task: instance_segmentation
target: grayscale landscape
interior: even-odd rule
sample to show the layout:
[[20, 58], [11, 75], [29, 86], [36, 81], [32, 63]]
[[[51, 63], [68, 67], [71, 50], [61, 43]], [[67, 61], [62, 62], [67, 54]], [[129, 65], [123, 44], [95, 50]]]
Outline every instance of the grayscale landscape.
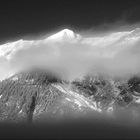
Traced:
[[140, 45], [140, 2], [137, 0], [129, 0], [125, 1], [119, 0], [103, 0], [105, 1], [93, 0], [82, 1], [76, 0], [50, 0], [40, 1], [22, 0], [7, 1], [5, 0], [0, 2], [0, 139], [4, 138], [9, 139], [13, 138], [20, 139], [108, 139], [140, 139]]
[[[140, 29], [138, 28], [131, 31], [119, 32], [110, 33], [103, 37], [84, 38], [80, 35], [75, 33], [69, 29], [65, 29], [57, 33], [42, 40], [32, 41], [21, 40], [5, 44], [0, 46], [1, 50], [1, 58], [2, 72], [5, 73], [4, 68], [8, 70], [5, 77], [1, 76], [0, 89], [0, 122], [25, 123], [27, 122], [32, 123], [41, 123], [67, 120], [84, 119], [86, 118], [94, 121], [97, 119], [104, 118], [109, 119], [115, 123], [121, 121], [122, 124], [127, 125], [132, 125], [137, 124], [140, 120], [140, 114], [139, 110], [140, 106], [140, 82], [138, 60], [139, 62], [139, 54], [138, 50]], [[111, 49], [113, 44], [117, 45], [115, 49]], [[96, 48], [95, 44], [102, 44]], [[100, 43], [102, 42], [107, 42], [108, 45]], [[100, 62], [104, 60], [104, 66]], [[129, 71], [125, 71], [128, 66]], [[120, 48], [123, 43], [124, 47]], [[10, 70], [6, 68], [10, 66]], [[112, 40], [109, 42], [110, 37]], [[133, 54], [137, 54], [134, 57]], [[83, 60], [82, 56], [85, 56]], [[48, 55], [48, 51], [50, 51]], [[131, 60], [127, 58], [131, 58]]]

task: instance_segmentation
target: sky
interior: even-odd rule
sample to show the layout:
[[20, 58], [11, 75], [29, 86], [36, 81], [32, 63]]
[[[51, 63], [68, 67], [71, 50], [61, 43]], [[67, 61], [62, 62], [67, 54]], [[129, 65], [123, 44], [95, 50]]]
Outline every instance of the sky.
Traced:
[[101, 27], [107, 29], [107, 31], [111, 24], [119, 23], [123, 24], [124, 22], [133, 24], [140, 21], [140, 15], [139, 17], [140, 9], [140, 2], [137, 0], [93, 0], [95, 1], [88, 0], [84, 1], [78, 0], [59, 0], [36, 1], [28, 0], [21, 1], [17, 0], [11, 1], [4, 1], [6, 0], [0, 2], [0, 44], [12, 40], [20, 39], [21, 38], [34, 37], [34, 38], [43, 34], [63, 28], [69, 28], [77, 31], [86, 30], [93, 28]]

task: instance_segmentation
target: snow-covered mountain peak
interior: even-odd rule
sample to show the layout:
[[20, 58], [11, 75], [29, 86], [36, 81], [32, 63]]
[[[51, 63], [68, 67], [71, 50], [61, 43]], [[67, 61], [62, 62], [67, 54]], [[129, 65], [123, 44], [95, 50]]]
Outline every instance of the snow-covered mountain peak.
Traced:
[[47, 40], [53, 40], [57, 41], [64, 40], [64, 41], [67, 40], [73, 40], [81, 38], [81, 36], [80, 35], [75, 33], [71, 30], [67, 29], [64, 29], [59, 32], [47, 38]]

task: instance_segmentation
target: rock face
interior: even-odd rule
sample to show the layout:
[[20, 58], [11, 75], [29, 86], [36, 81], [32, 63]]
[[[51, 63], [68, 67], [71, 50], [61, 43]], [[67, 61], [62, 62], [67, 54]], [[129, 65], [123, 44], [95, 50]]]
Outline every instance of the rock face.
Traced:
[[[70, 83], [65, 81], [51, 73], [37, 70], [37, 71], [22, 72], [15, 75], [5, 80], [0, 83], [0, 121], [11, 122], [35, 122], [50, 121], [61, 119], [76, 118], [85, 117], [89, 114], [98, 114], [103, 115], [103, 113], [110, 114], [114, 113], [117, 109], [121, 110], [125, 110], [133, 108], [129, 113], [134, 116], [139, 116], [138, 107], [139, 109], [139, 95], [138, 94], [139, 78], [132, 78], [127, 81], [117, 81], [99, 76], [86, 76], [80, 80], [76, 80]], [[137, 92], [137, 94], [134, 93]]]

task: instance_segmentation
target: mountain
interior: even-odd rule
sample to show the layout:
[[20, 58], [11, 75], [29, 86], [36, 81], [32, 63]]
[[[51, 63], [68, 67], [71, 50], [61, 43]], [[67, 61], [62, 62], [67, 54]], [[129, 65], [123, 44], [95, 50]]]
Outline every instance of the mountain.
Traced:
[[[133, 107], [133, 110], [129, 110], [129, 116], [132, 118], [138, 119], [139, 113], [139, 103], [140, 96], [138, 95], [139, 91], [139, 86], [140, 80], [138, 77], [134, 77], [127, 81], [116, 81], [112, 79], [106, 78], [99, 75], [94, 76], [88, 75], [83, 78], [84, 79], [76, 80], [71, 82], [63, 80], [54, 73], [46, 71], [35, 69], [30, 71], [25, 71], [18, 73], [11, 77], [0, 82], [0, 122], [32, 122], [36, 123], [45, 122], [53, 122], [56, 120], [64, 120], [84, 118], [89, 118], [93, 116], [93, 120], [97, 116], [98, 118], [102, 116], [109, 118], [115, 118], [119, 113], [116, 114], [116, 111], [123, 111], [124, 109], [124, 114], [126, 114], [126, 110]], [[135, 109], [135, 114], [133, 112]]]
[[47, 40], [51, 41], [49, 40], [54, 41], [70, 41], [74, 40], [75, 41], [80, 39], [82, 37], [80, 35], [75, 33], [71, 30], [67, 29], [65, 29], [47, 38]]
[[[140, 78], [137, 76], [133, 76], [126, 80], [122, 79], [115, 79], [111, 77], [107, 77], [98, 73], [95, 75], [91, 75], [87, 73], [80, 79], [75, 79], [72, 81], [65, 80], [59, 75], [53, 71], [46, 70], [39, 68], [34, 67], [33, 69], [24, 69], [17, 71], [7, 78], [1, 81], [0, 82], [0, 121], [8, 122], [6, 121], [14, 122], [32, 122], [51, 121], [65, 119], [79, 119], [83, 117], [89, 117], [94, 118], [97, 114], [97, 117], [101, 116], [116, 119], [120, 114], [121, 118], [123, 115], [125, 119], [131, 117], [131, 119], [138, 120], [140, 114], [139, 110], [140, 104]], [[30, 60], [33, 55], [30, 54], [35, 50], [35, 58], [40, 52], [40, 48], [44, 56], [49, 55], [48, 50], [52, 50], [53, 54], [60, 51], [54, 44], [60, 44], [64, 42], [72, 43], [76, 43], [80, 42], [80, 45], [85, 44], [90, 44], [90, 48], [91, 47], [95, 46], [103, 48], [107, 46], [112, 48], [112, 44], [131, 43], [135, 43], [139, 40], [139, 29], [132, 30], [132, 31], [112, 33], [103, 37], [93, 37], [89, 38], [83, 37], [79, 35], [68, 29], [65, 29], [43, 40], [35, 40], [29, 41], [21, 40], [14, 42], [5, 44], [0, 46], [0, 57], [4, 57], [8, 62], [14, 59], [11, 59], [16, 56], [19, 50], [20, 54], [17, 58], [24, 58], [25, 54], [31, 55]], [[49, 45], [49, 48], [46, 52], [45, 50]], [[24, 49], [25, 53], [21, 54]], [[19, 65], [22, 61], [19, 61]], [[117, 47], [122, 47], [121, 45]], [[129, 118], [128, 122], [131, 120]], [[42, 56], [42, 53], [39, 55]], [[136, 42], [132, 42], [135, 40]]]
[[100, 112], [101, 110], [97, 108], [96, 103], [93, 102], [87, 98], [75, 92], [70, 88], [68, 83], [55, 76], [49, 72], [45, 72], [40, 70], [32, 70], [34, 71], [22, 72], [17, 74], [7, 79], [2, 81], [0, 84], [0, 105], [1, 103], [0, 112], [0, 120], [3, 121], [10, 121], [21, 122], [28, 121], [30, 122], [33, 118], [33, 121], [43, 121], [45, 117], [47, 121], [49, 118], [53, 119], [64, 119], [71, 116], [72, 118], [75, 117], [80, 117], [80, 113], [82, 115], [86, 115], [86, 112], [95, 111]]
[[45, 40], [23, 40], [23, 39], [13, 42], [8, 43], [1, 45], [0, 46], [0, 57], [4, 57], [8, 60], [9, 60], [13, 57], [11, 56], [18, 51], [28, 49], [30, 49], [30, 46], [35, 46], [33, 47], [40, 45], [42, 43], [46, 44], [46, 45], [51, 42], [51, 43], [60, 42], [64, 42], [66, 41], [75, 43], [81, 39], [81, 36], [80, 35], [75, 33], [71, 30], [67, 29], [65, 29], [61, 31], [44, 39]]
[[[136, 29], [129, 31], [116, 32], [112, 33], [103, 36], [91, 37], [93, 36], [88, 37], [84, 37], [79, 34], [78, 34], [73, 31], [68, 29], [64, 29], [55, 34], [52, 35], [42, 40], [23, 40], [23, 39], [13, 42], [0, 45], [0, 57], [4, 56], [5, 57], [8, 59], [12, 58], [11, 57], [10, 55], [18, 50], [20, 50], [28, 48], [31, 46], [38, 46], [38, 44], [43, 43], [41, 44], [46, 44], [46, 45], [51, 42], [51, 43], [55, 42], [54, 43], [60, 42], [62, 43], [68, 41], [66, 42], [75, 43], [79, 43], [96, 47], [106, 47], [106, 45], [109, 49], [111, 47], [110, 45], [118, 44], [118, 46], [122, 47], [121, 43], [122, 44], [125, 45], [126, 42], [128, 45], [139, 40], [140, 30], [139, 28], [136, 28]], [[118, 48], [118, 51], [120, 51], [120, 48]]]

